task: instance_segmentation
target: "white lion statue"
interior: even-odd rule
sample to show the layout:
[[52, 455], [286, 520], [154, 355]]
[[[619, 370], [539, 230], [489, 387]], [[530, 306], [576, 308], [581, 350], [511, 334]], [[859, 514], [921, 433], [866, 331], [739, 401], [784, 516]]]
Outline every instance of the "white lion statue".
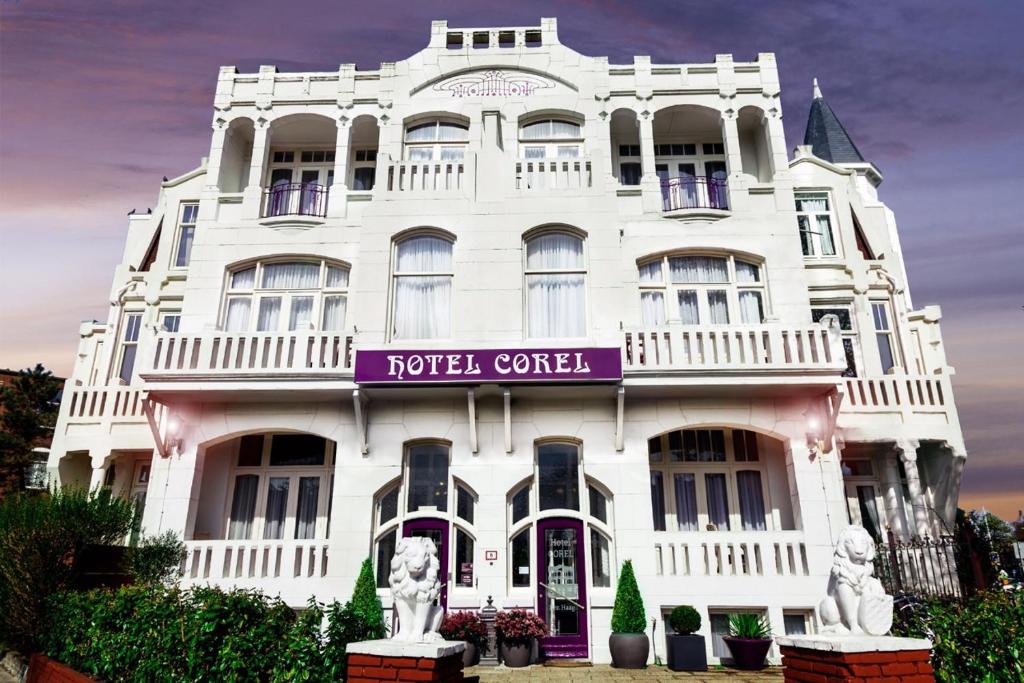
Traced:
[[393, 640], [417, 642], [430, 642], [444, 639], [437, 631], [443, 618], [443, 607], [434, 604], [439, 594], [441, 584], [439, 580], [439, 565], [436, 546], [432, 539], [425, 537], [408, 537], [399, 539], [391, 562], [389, 582], [398, 614], [398, 629], [392, 636]]
[[884, 635], [890, 630], [893, 618], [893, 597], [886, 594], [879, 580], [873, 576], [875, 549], [875, 542], [864, 527], [853, 525], [843, 530], [839, 538], [829, 579], [826, 596], [820, 604], [819, 611], [824, 633]]

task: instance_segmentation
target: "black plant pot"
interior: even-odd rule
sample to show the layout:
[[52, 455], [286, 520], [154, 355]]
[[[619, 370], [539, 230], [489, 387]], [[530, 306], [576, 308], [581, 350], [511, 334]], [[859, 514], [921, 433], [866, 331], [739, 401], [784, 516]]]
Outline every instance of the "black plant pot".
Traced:
[[609, 645], [613, 667], [625, 669], [642, 669], [646, 667], [650, 646], [649, 640], [646, 634], [640, 633], [612, 633], [609, 638]]
[[507, 667], [514, 668], [529, 666], [532, 648], [532, 640], [525, 642], [513, 643], [501, 642], [501, 657], [503, 662]]
[[463, 664], [466, 668], [479, 664], [480, 658], [480, 651], [476, 644], [465, 640], [465, 649], [463, 652]]
[[707, 671], [707, 659], [704, 637], [696, 634], [669, 634], [667, 638], [667, 667], [673, 671]]
[[772, 644], [772, 639], [750, 639], [727, 636], [723, 638], [732, 654], [736, 669], [752, 671], [763, 669], [766, 665], [765, 658]]

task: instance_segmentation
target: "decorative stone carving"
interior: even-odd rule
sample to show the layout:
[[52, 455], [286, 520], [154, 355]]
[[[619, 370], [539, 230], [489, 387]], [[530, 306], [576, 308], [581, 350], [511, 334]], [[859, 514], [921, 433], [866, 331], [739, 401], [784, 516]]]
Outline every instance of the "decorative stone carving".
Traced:
[[443, 617], [443, 607], [434, 604], [440, 592], [439, 565], [435, 543], [428, 537], [408, 537], [399, 539], [391, 562], [389, 582], [398, 614], [398, 627], [391, 640], [414, 642], [434, 642], [443, 640], [442, 636], [437, 632]]
[[823, 623], [823, 633], [885, 635], [890, 630], [893, 619], [893, 597], [886, 594], [879, 580], [873, 576], [873, 562], [875, 555], [875, 542], [862, 526], [851, 525], [840, 534], [829, 579], [826, 596], [819, 606], [819, 613]]

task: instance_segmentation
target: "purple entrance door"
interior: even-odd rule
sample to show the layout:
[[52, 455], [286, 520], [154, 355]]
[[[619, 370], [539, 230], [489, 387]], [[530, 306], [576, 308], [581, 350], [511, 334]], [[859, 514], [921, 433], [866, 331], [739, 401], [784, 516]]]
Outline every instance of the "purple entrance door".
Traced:
[[586, 573], [582, 522], [574, 519], [554, 518], [539, 521], [537, 525], [538, 591], [537, 597], [538, 613], [549, 626], [549, 635], [541, 640], [541, 650], [544, 657], [588, 658], [588, 622], [586, 610]]
[[449, 576], [448, 572], [449, 524], [446, 520], [432, 519], [416, 519], [407, 521], [403, 525], [403, 537], [427, 537], [434, 541], [437, 548], [439, 564], [439, 578], [441, 585], [439, 604], [446, 610], [447, 602]]

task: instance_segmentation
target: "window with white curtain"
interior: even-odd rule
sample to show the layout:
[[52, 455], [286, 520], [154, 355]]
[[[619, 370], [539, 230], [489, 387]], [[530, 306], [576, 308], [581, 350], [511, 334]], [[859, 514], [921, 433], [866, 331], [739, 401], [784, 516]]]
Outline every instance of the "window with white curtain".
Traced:
[[882, 373], [889, 374], [899, 364], [893, 326], [891, 322], [892, 318], [890, 306], [888, 301], [871, 301], [872, 314], [881, 365]]
[[456, 161], [464, 158], [469, 139], [468, 124], [436, 119], [434, 120], [417, 122], [406, 127], [405, 134], [405, 159], [415, 161]]
[[767, 499], [766, 473], [760, 447], [761, 437], [753, 431], [738, 429], [687, 429], [672, 431], [649, 439], [648, 444], [651, 481], [651, 491], [655, 530], [701, 531], [706, 530], [765, 530], [770, 528]]
[[641, 263], [638, 270], [643, 325], [653, 326], [671, 323], [688, 325], [709, 324], [759, 324], [765, 319], [766, 305], [763, 269], [761, 265], [730, 255], [681, 254], [665, 256]]
[[228, 540], [245, 540], [326, 539], [329, 524], [331, 487], [329, 478], [334, 459], [334, 443], [318, 436], [306, 434], [254, 434], [239, 437], [229, 480], [228, 505], [225, 534]]
[[526, 159], [549, 158], [575, 158], [580, 156], [583, 140], [582, 126], [579, 122], [563, 119], [544, 119], [530, 121], [519, 128], [520, 156]]
[[533, 338], [581, 337], [586, 335], [586, 271], [583, 240], [579, 236], [565, 232], [548, 232], [529, 238], [526, 243], [526, 272], [528, 335]]
[[392, 339], [424, 339], [447, 338], [451, 332], [451, 297], [453, 274], [453, 243], [445, 238], [429, 234], [420, 234], [403, 239], [396, 244], [393, 271], [393, 296]]
[[117, 377], [122, 384], [130, 384], [133, 377], [142, 318], [142, 312], [126, 312], [123, 314]]
[[183, 203], [181, 206], [176, 243], [174, 254], [174, 268], [184, 268], [188, 266], [194, 238], [199, 204], [195, 203]]
[[262, 332], [289, 331], [342, 331], [345, 326], [350, 268], [343, 264], [327, 260], [262, 261], [228, 272], [221, 327], [226, 331], [258, 331]]
[[833, 218], [828, 193], [796, 193], [796, 209], [803, 253], [806, 256], [835, 256], [837, 252], [833, 232]]

